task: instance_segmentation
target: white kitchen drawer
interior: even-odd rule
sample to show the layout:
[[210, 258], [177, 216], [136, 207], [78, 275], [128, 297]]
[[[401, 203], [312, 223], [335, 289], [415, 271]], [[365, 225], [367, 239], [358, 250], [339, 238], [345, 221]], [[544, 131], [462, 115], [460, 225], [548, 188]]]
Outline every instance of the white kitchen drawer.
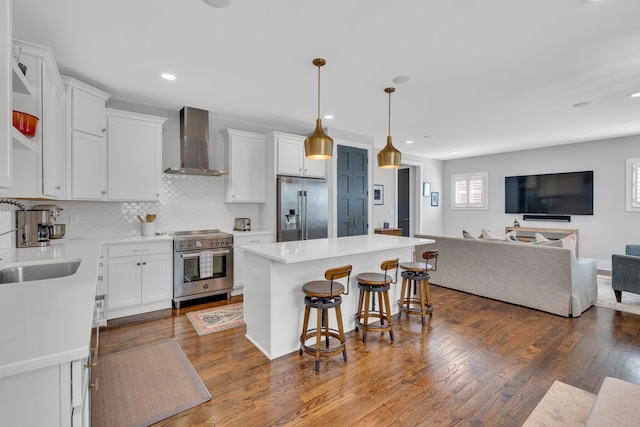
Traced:
[[255, 244], [266, 243], [271, 243], [275, 242], [275, 232], [270, 234], [253, 234], [242, 235], [234, 234], [234, 246], [239, 246]]
[[172, 242], [138, 242], [140, 243], [117, 244], [108, 246], [108, 258], [127, 256], [142, 256], [156, 254], [170, 253], [173, 251]]

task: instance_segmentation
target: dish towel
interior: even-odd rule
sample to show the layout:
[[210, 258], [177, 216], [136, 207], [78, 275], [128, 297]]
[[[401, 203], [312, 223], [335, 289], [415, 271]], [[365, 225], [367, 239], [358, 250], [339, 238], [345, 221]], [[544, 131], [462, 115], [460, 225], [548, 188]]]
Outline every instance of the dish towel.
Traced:
[[199, 274], [201, 279], [209, 278], [213, 276], [213, 259], [214, 253], [210, 251], [204, 251], [199, 254]]

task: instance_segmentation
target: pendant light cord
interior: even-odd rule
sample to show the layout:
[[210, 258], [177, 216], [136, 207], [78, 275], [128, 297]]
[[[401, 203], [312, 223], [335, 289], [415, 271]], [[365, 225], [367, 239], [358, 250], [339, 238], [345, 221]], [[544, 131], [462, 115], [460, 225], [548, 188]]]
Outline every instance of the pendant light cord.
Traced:
[[320, 118], [320, 68], [322, 67], [318, 66], [318, 99], [318, 112], [317, 116], [319, 120]]
[[391, 136], [390, 128], [391, 116], [391, 92], [389, 92], [389, 100], [388, 105], [389, 103], [388, 112], [388, 136]]

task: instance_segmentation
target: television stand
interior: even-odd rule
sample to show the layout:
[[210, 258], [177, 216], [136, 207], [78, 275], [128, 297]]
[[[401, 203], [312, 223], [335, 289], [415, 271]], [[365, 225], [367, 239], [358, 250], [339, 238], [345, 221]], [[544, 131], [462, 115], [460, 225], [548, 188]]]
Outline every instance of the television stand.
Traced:
[[563, 229], [541, 228], [515, 227], [511, 226], [509, 227], [505, 227], [505, 233], [516, 231], [516, 237], [518, 241], [528, 242], [535, 241], [535, 233], [539, 233], [549, 240], [559, 240], [571, 234], [575, 234], [576, 238], [576, 244], [575, 249], [576, 259], [579, 255], [578, 251], [579, 243], [578, 239], [579, 237], [579, 229]]

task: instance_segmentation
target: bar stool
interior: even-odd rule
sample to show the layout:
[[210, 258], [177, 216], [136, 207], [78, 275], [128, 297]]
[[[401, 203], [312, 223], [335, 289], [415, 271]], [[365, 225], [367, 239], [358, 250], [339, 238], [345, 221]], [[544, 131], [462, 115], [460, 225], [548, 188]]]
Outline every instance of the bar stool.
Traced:
[[[366, 343], [367, 331], [383, 332], [389, 331], [391, 341], [394, 341], [392, 326], [392, 322], [391, 307], [388, 292], [392, 283], [397, 283], [397, 271], [399, 259], [397, 259], [388, 260], [381, 262], [381, 269], [385, 273], [376, 273], [370, 272], [362, 273], [357, 276], [358, 286], [360, 290], [358, 304], [358, 310], [355, 316], [356, 329], [362, 329], [362, 341]], [[375, 297], [377, 293], [379, 301], [379, 311], [375, 307]], [[387, 274], [390, 270], [395, 270], [395, 279]], [[379, 323], [370, 322], [370, 318], [379, 319]]]
[[[402, 286], [400, 299], [398, 303], [399, 310], [398, 319], [401, 319], [402, 313], [411, 314], [420, 314], [423, 327], [426, 323], [426, 314], [431, 318], [433, 314], [433, 305], [431, 301], [429, 282], [430, 276], [429, 271], [437, 271], [438, 250], [425, 251], [421, 257], [427, 262], [408, 262], [400, 264], [400, 268], [406, 271], [401, 272], [402, 280]], [[413, 285], [413, 297], [410, 293]], [[419, 292], [419, 298], [415, 297]]]
[[[303, 352], [315, 356], [315, 369], [318, 373], [320, 357], [332, 356], [342, 352], [344, 361], [347, 361], [344, 330], [342, 320], [341, 307], [342, 299], [340, 295], [349, 293], [348, 289], [350, 276], [352, 269], [351, 264], [340, 267], [329, 269], [325, 272], [325, 280], [312, 281], [304, 284], [302, 290], [305, 295], [305, 310], [302, 331], [300, 338], [300, 356]], [[329, 327], [328, 309], [335, 308], [338, 330]], [[316, 327], [309, 329], [310, 308], [317, 309], [317, 320]], [[334, 281], [347, 276], [347, 292], [342, 284]], [[315, 335], [315, 345], [306, 343]], [[321, 342], [324, 333], [325, 347], [323, 348]], [[337, 343], [333, 342], [332, 338], [337, 339]]]

